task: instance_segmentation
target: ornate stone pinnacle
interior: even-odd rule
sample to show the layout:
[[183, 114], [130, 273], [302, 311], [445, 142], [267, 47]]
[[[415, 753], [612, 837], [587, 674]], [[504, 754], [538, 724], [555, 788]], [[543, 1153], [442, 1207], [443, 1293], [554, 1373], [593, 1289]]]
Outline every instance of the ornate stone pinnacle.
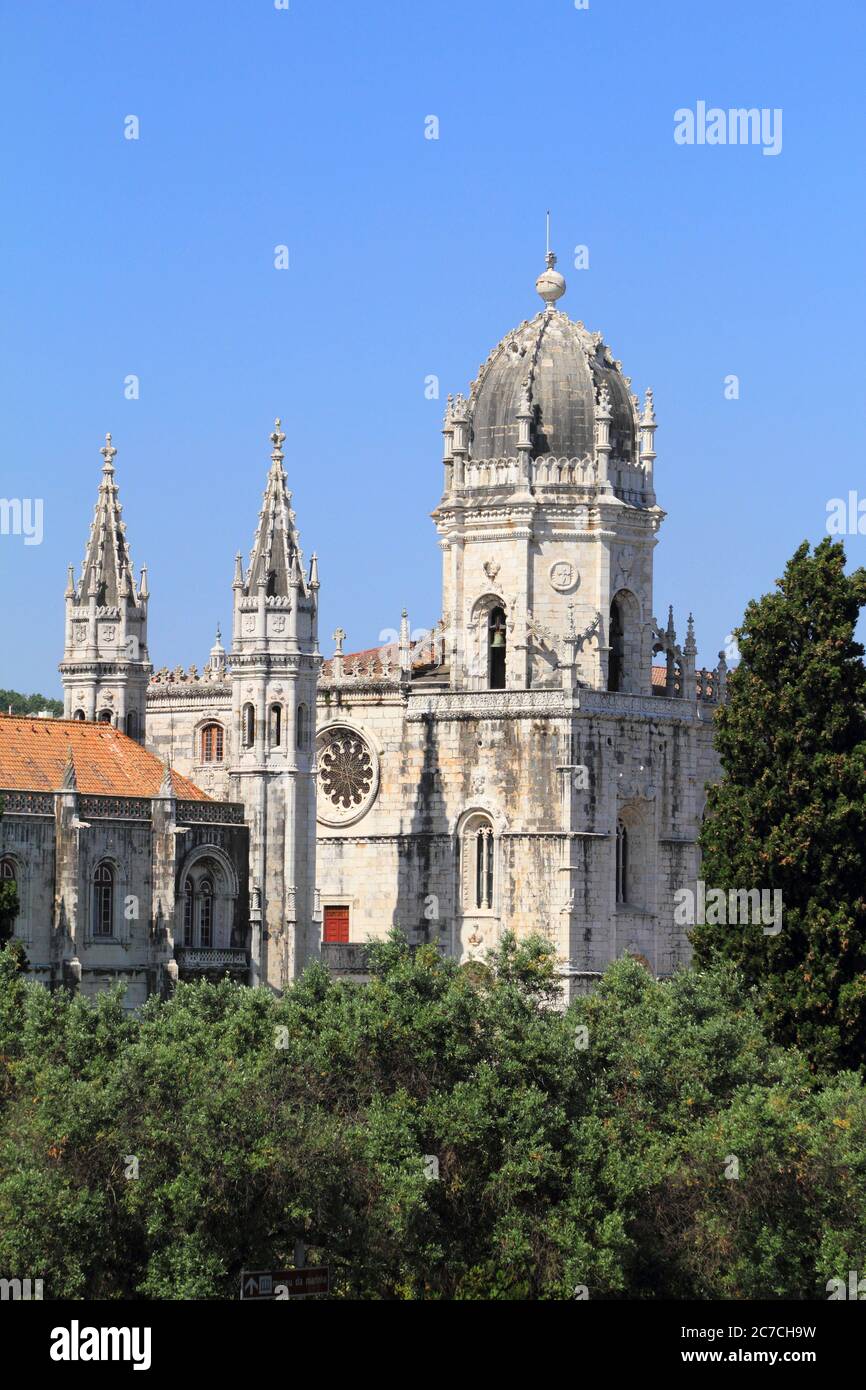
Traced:
[[275, 428], [270, 435], [270, 440], [273, 446], [271, 457], [273, 461], [282, 461], [283, 457], [282, 446], [286, 438], [285, 434], [281, 429], [281, 421], [279, 417], [275, 421]]
[[332, 639], [335, 643], [335, 656], [343, 656], [343, 648], [342, 644], [346, 637], [346, 633], [342, 628], [338, 627], [332, 635]]
[[112, 437], [110, 432], [105, 435], [106, 442], [100, 451], [104, 459], [103, 472], [109, 472], [113, 471], [113, 459], [118, 451], [112, 445]]
[[67, 745], [67, 755], [62, 784], [62, 790], [77, 791], [77, 781], [73, 753], [71, 744]]

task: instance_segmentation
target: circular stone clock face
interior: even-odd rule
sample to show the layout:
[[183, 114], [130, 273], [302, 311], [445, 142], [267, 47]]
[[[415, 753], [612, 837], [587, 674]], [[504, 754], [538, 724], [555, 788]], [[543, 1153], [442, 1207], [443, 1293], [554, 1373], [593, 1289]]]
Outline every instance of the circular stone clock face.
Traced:
[[376, 752], [360, 732], [345, 725], [336, 725], [323, 730], [317, 739], [317, 818], [322, 823], [336, 826], [350, 824], [364, 815], [375, 800], [379, 781], [379, 766]]
[[569, 592], [578, 586], [580, 579], [576, 566], [570, 560], [557, 560], [550, 566], [549, 575], [551, 586], [558, 592]]

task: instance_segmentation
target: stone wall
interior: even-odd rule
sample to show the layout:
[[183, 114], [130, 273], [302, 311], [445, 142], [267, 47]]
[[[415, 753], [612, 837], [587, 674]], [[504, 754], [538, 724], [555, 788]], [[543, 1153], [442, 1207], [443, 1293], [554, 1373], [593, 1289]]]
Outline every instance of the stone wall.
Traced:
[[[138, 1007], [151, 992], [165, 993], [176, 976], [175, 947], [182, 938], [181, 884], [186, 867], [195, 855], [212, 855], [226, 866], [234, 897], [213, 947], [229, 946], [233, 938], [244, 943], [248, 935], [249, 906], [247, 876], [249, 832], [245, 824], [183, 823], [183, 807], [170, 798], [126, 798], [89, 796], [66, 790], [58, 793], [0, 793], [7, 806], [0, 823], [0, 854], [14, 861], [21, 907], [14, 934], [24, 942], [32, 977], [51, 988], [64, 985], [90, 996], [119, 982], [127, 985], [126, 1008]], [[94, 932], [94, 873], [101, 864], [109, 865], [113, 874], [113, 910], [110, 935]], [[202, 803], [215, 818], [221, 808]]]
[[[698, 874], [697, 837], [707, 781], [719, 776], [707, 710], [694, 702], [593, 692], [517, 691], [437, 694], [401, 689], [365, 691], [359, 682], [354, 688], [329, 689], [319, 704], [319, 740], [342, 726], [364, 738], [376, 763], [376, 791], [346, 825], [321, 823], [333, 812], [319, 790], [318, 880], [322, 906], [349, 904], [352, 941], [380, 937], [394, 924], [461, 957], [481, 955], [507, 927], [521, 933], [543, 931], [555, 942], [562, 966], [578, 991], [581, 978], [598, 972], [624, 951], [643, 959], [653, 972], [665, 975], [689, 958], [689, 942], [673, 922], [674, 892]], [[491, 906], [479, 910], [467, 892], [467, 828], [487, 817], [494, 841], [495, 885]], [[628, 837], [628, 900], [616, 903], [616, 822], [623, 821]]]

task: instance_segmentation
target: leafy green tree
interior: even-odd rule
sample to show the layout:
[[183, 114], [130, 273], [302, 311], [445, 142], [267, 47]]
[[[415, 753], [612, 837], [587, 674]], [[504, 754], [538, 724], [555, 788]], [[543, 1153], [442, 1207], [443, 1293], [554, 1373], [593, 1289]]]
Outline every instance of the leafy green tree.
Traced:
[[58, 699], [37, 694], [25, 695], [13, 690], [0, 690], [0, 712], [18, 715], [38, 714], [46, 710], [54, 717], [61, 717], [63, 713], [63, 703]]
[[748, 983], [759, 987], [762, 1012], [781, 1041], [798, 1045], [819, 1065], [862, 1067], [866, 1064], [866, 671], [854, 629], [866, 599], [866, 569], [846, 575], [843, 545], [824, 539], [812, 553], [805, 543], [794, 554], [775, 592], [749, 604], [737, 636], [742, 660], [729, 679], [729, 702], [717, 715], [716, 741], [724, 772], [723, 781], [711, 790], [702, 838], [702, 876], [708, 885], [725, 890], [781, 890], [783, 909], [781, 932], [765, 931], [763, 925], [697, 926], [692, 935], [699, 964], [724, 957], [738, 965]]
[[241, 1269], [289, 1266], [297, 1240], [332, 1271], [334, 1299], [565, 1299], [585, 1285], [591, 1297], [821, 1297], [827, 1279], [866, 1265], [865, 1091], [856, 1073], [823, 1082], [796, 1050], [783, 1050], [767, 1039], [749, 992], [729, 965], [659, 983], [633, 961], [616, 963], [593, 996], [557, 1010], [554, 955], [545, 941], [505, 939], [485, 972], [467, 972], [429, 946], [412, 953], [398, 938], [372, 948], [370, 984], [339, 982], [315, 965], [280, 999], [229, 983], [180, 985], [169, 1001], [151, 1000], [135, 1018], [125, 1014], [118, 994], [89, 1001], [24, 982], [8, 948], [0, 953], [0, 1268], [44, 1278], [47, 1297], [186, 1299], [237, 1297]]

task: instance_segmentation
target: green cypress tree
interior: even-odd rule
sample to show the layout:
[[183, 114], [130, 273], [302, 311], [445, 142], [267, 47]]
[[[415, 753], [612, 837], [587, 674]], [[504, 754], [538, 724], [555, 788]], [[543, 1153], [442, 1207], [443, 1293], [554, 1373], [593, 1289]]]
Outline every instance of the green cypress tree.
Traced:
[[844, 546], [825, 538], [813, 552], [806, 542], [794, 554], [776, 591], [750, 603], [737, 636], [742, 660], [729, 679], [729, 701], [717, 714], [716, 743], [725, 776], [710, 792], [701, 842], [704, 857], [701, 874], [709, 890], [781, 890], [783, 908], [781, 930], [762, 925], [697, 925], [691, 934], [699, 966], [721, 957], [734, 961], [758, 992], [764, 1016], [781, 1042], [798, 1044], [818, 1066], [866, 1067], [866, 669], [854, 631], [866, 598], [866, 569], [846, 575]]

